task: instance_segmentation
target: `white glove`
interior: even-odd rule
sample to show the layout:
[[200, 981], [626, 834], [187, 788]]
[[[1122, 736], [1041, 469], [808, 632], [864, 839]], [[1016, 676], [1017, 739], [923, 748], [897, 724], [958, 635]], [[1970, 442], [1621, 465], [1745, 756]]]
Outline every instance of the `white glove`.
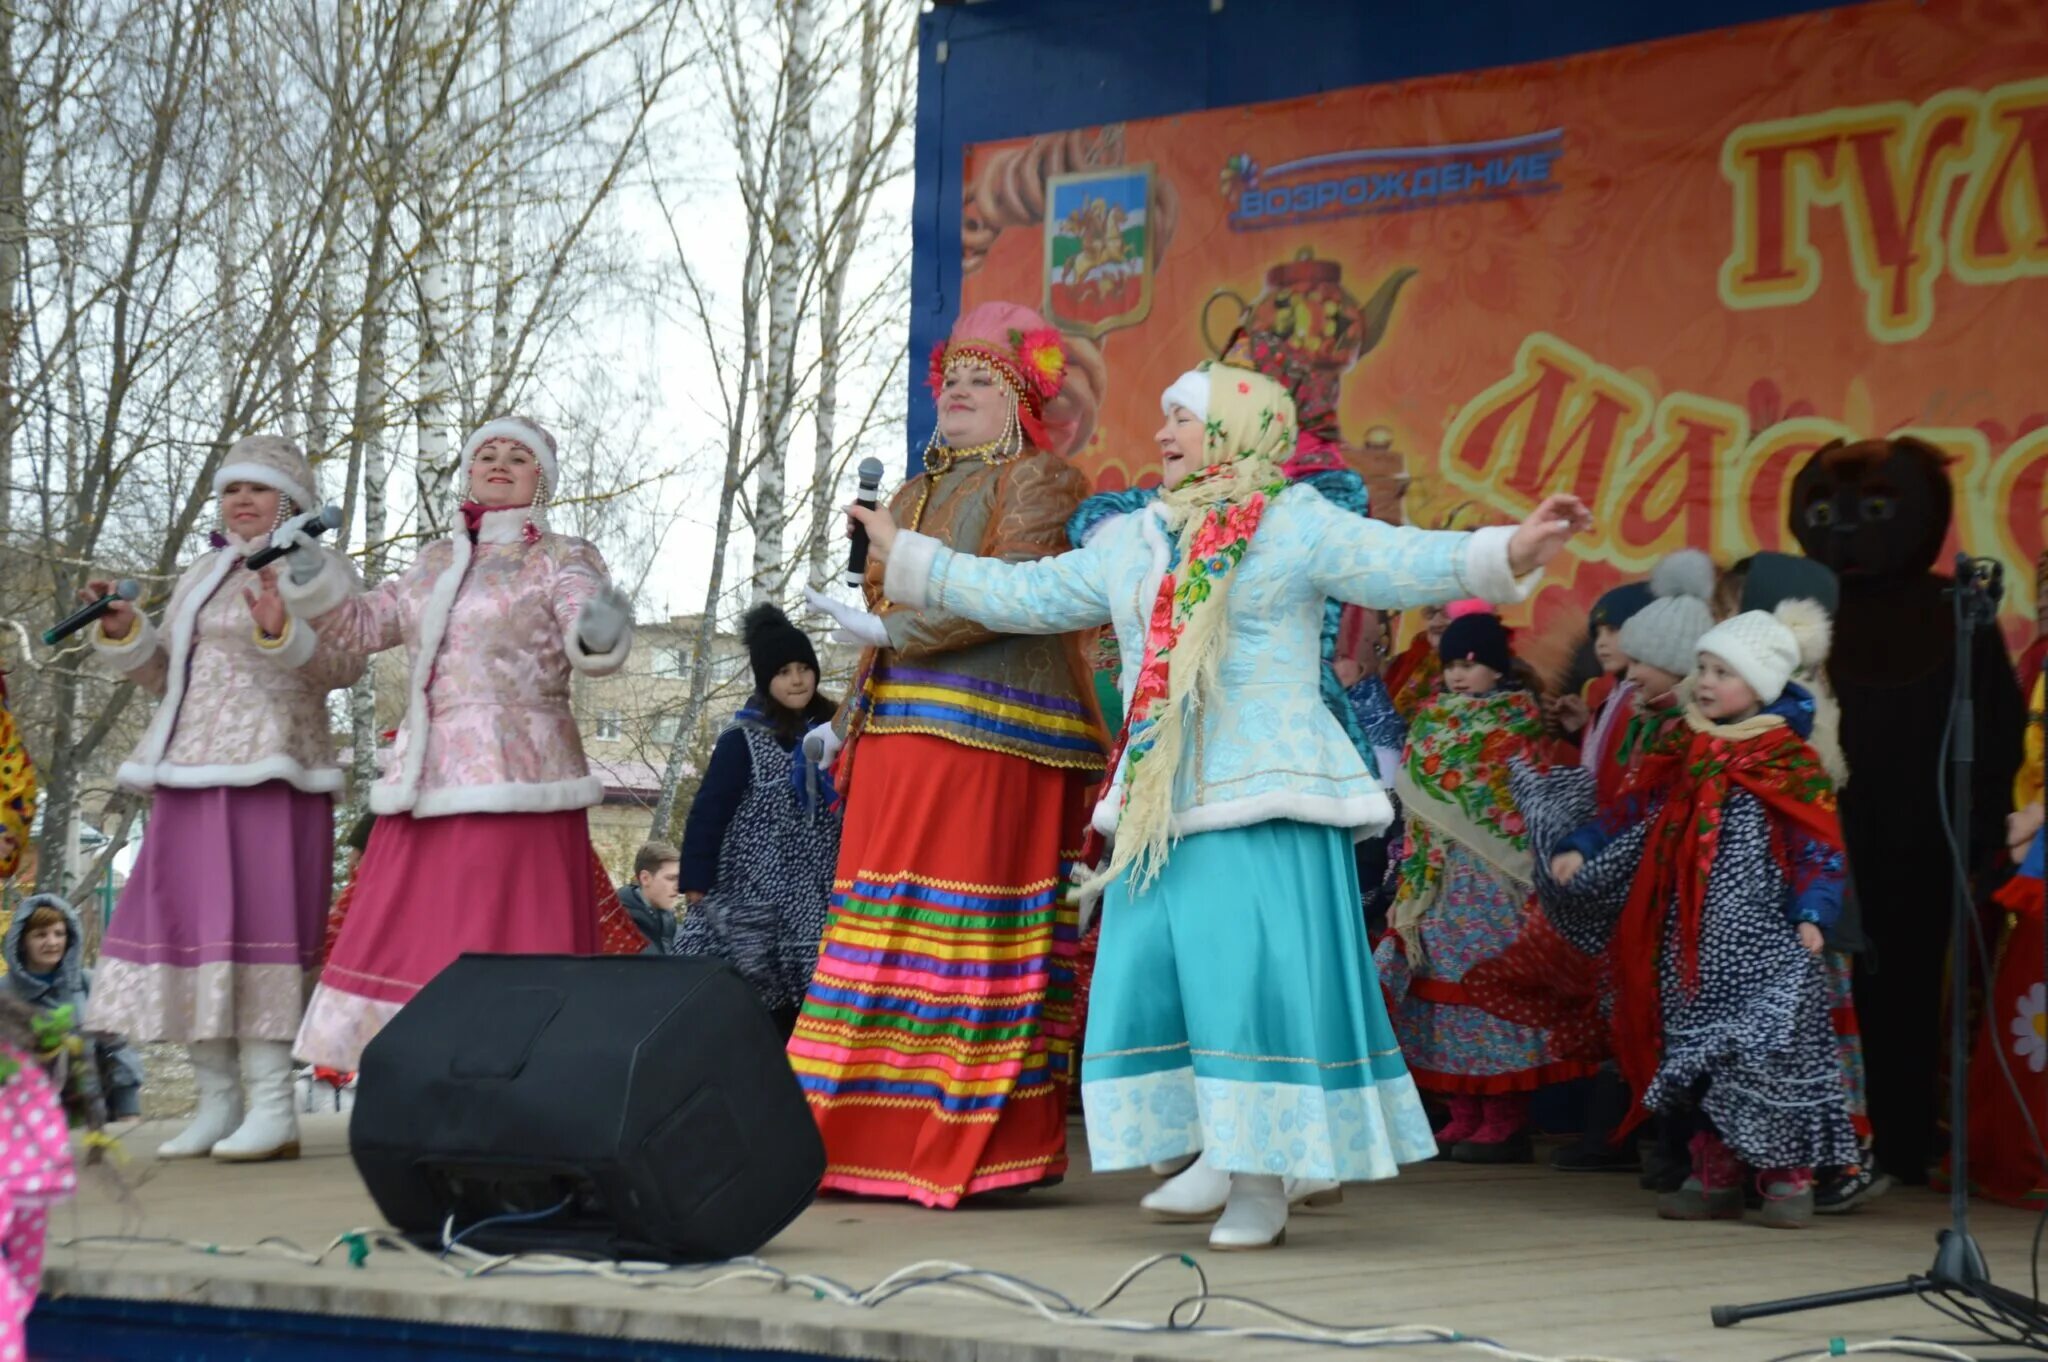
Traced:
[[303, 527], [320, 516], [320, 510], [298, 514], [285, 522], [271, 535], [271, 545], [281, 547], [288, 546], [295, 550], [286, 554], [284, 560], [288, 575], [293, 582], [302, 586], [309, 584], [318, 576], [325, 562], [313, 537], [303, 532]]
[[806, 733], [804, 743], [808, 751], [814, 738], [818, 744], [815, 761], [820, 768], [829, 770], [844, 746], [831, 721], [826, 721], [815, 726]]
[[601, 592], [585, 601], [576, 618], [576, 634], [585, 651], [593, 655], [606, 655], [616, 648], [632, 620], [632, 604], [630, 598], [614, 586], [607, 585]]
[[804, 596], [811, 608], [833, 618], [841, 627], [831, 634], [832, 641], [878, 648], [891, 646], [886, 624], [880, 616], [853, 606], [842, 604], [811, 588], [806, 588]]

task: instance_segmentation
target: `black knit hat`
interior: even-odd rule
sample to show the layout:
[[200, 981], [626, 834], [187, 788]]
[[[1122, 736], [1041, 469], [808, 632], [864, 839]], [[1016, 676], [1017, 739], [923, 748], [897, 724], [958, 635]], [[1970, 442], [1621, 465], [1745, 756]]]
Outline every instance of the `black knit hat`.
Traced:
[[1598, 598], [1589, 616], [1589, 624], [1595, 630], [1603, 626], [1618, 629], [1655, 599], [1648, 581], [1628, 582], [1611, 589]]
[[748, 651], [757, 694], [768, 696], [770, 681], [789, 663], [800, 662], [809, 667], [815, 675], [822, 674], [812, 642], [804, 632], [793, 624], [781, 610], [772, 605], [762, 604], [751, 608], [741, 620], [741, 637]]
[[1504, 675], [1509, 673], [1513, 664], [1509, 632], [1499, 616], [1487, 612], [1459, 616], [1448, 625], [1439, 642], [1439, 656], [1444, 663], [1465, 660], [1481, 663]]
[[1742, 611], [1772, 611], [1784, 600], [1801, 598], [1814, 600], [1832, 617], [1838, 610], [1840, 594], [1839, 580], [1832, 569], [1810, 558], [1764, 550], [1747, 559], [1740, 607]]

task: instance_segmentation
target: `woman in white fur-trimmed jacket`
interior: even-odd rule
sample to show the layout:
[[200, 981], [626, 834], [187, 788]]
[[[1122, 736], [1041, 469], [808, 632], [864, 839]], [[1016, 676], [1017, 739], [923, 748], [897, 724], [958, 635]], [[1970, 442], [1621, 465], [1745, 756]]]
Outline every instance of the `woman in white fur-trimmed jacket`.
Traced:
[[[295, 1052], [314, 1064], [353, 1071], [370, 1039], [432, 977], [462, 953], [638, 953], [645, 941], [619, 907], [589, 840], [586, 809], [601, 802], [602, 784], [586, 763], [570, 701], [572, 674], [607, 675], [622, 667], [632, 643], [630, 604], [612, 585], [604, 562], [592, 543], [545, 530], [545, 505], [556, 480], [555, 440], [524, 417], [486, 422], [464, 444], [470, 486], [460, 533], [429, 545], [408, 571], [363, 594], [321, 559], [292, 557], [282, 592], [291, 611], [335, 645], [371, 653], [405, 645], [410, 663], [407, 710], [386, 770], [369, 795], [377, 822], [358, 869], [334, 948], [300, 1030]], [[450, 909], [445, 889], [464, 884], [461, 907]]]
[[[107, 612], [91, 638], [99, 662], [162, 698], [138, 746], [117, 773], [124, 788], [154, 795], [146, 836], [107, 933], [85, 1024], [89, 1029], [187, 1045], [200, 1103], [191, 1124], [159, 1148], [160, 1157], [254, 1161], [297, 1154], [289, 1053], [318, 967], [331, 888], [335, 794], [344, 784], [330, 740], [326, 696], [361, 676], [363, 654], [289, 619], [277, 590], [278, 567], [249, 574], [243, 562], [275, 537], [295, 535], [294, 514], [318, 510], [314, 474], [299, 448], [279, 436], [250, 436], [236, 442], [214, 479], [222, 514], [213, 549], [180, 576], [158, 627], [126, 605]], [[297, 554], [344, 581], [355, 581], [346, 559], [318, 546]], [[92, 583], [86, 595], [104, 594], [106, 583]]]

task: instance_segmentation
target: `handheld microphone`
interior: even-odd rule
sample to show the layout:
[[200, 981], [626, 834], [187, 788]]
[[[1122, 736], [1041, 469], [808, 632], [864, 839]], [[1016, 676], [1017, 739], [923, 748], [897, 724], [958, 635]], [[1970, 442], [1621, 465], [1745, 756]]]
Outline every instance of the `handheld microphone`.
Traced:
[[[861, 461], [858, 470], [858, 488], [856, 504], [871, 510], [879, 506], [879, 491], [885, 470], [881, 459], [869, 457]], [[848, 562], [843, 579], [846, 585], [857, 588], [862, 585], [866, 571], [869, 543], [866, 528], [855, 521], [851, 532]]]
[[44, 645], [53, 646], [69, 636], [87, 627], [105, 615], [117, 601], [133, 602], [139, 598], [141, 590], [138, 582], [132, 579], [123, 579], [116, 584], [111, 593], [85, 605], [41, 635]]
[[[330, 503], [323, 507], [319, 515], [305, 522], [300, 528], [303, 534], [316, 537], [341, 527], [343, 516], [342, 509]], [[297, 540], [282, 545], [272, 544], [245, 559], [245, 567], [253, 571], [260, 570], [298, 547]]]

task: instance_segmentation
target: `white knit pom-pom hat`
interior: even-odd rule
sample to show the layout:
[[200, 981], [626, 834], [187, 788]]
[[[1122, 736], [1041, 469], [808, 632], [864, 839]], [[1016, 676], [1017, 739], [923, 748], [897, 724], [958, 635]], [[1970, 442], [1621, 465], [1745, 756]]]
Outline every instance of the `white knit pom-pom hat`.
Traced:
[[1776, 702], [1812, 651], [1803, 648], [1800, 635], [1781, 615], [1791, 606], [1796, 620], [1800, 617], [1799, 606], [1813, 606], [1813, 602], [1782, 602], [1777, 612], [1749, 611], [1732, 617], [1706, 632], [1698, 641], [1697, 654], [1716, 656], [1747, 683], [1764, 706]]
[[1654, 600], [1623, 623], [1618, 643], [1627, 656], [1679, 677], [1693, 670], [1699, 637], [1714, 625], [1710, 601], [1716, 574], [1710, 557], [1697, 549], [1682, 549], [1661, 560], [1649, 579]]
[[531, 418], [520, 415], [507, 415], [487, 421], [468, 436], [461, 450], [460, 463], [466, 468], [480, 446], [492, 440], [501, 438], [514, 440], [532, 452], [540, 464], [548, 491], [553, 494], [559, 491], [556, 442], [551, 433]]

